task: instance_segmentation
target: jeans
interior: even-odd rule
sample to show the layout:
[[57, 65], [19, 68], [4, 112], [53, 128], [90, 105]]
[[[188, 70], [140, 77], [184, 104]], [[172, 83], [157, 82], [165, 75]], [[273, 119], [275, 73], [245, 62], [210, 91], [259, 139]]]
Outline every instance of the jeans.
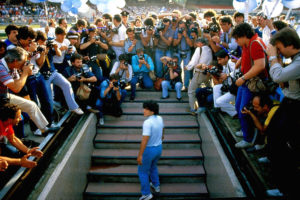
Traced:
[[41, 105], [41, 110], [42, 112], [45, 116], [49, 123], [50, 124], [52, 123], [53, 119], [52, 115], [53, 113], [53, 106], [50, 102], [52, 97], [51, 98], [51, 94], [47, 89], [47, 84], [45, 80], [43, 75], [39, 75], [35, 76], [32, 76], [27, 79], [27, 83], [26, 83], [31, 100], [32, 100], [38, 104], [38, 99]]
[[[59, 87], [60, 87], [63, 92], [65, 99], [69, 109], [72, 110], [79, 108], [78, 104], [76, 102], [74, 97], [74, 93], [70, 82], [61, 74], [55, 71], [52, 74], [48, 80], [46, 80], [46, 84], [48, 92], [51, 94], [52, 94], [51, 88], [51, 84], [53, 81], [53, 84]], [[50, 102], [51, 106], [53, 106], [53, 102], [52, 98], [50, 98]]]
[[252, 142], [253, 136], [253, 128], [252, 123], [251, 125], [252, 120], [249, 120], [249, 117], [241, 112], [244, 107], [248, 104], [249, 104], [252, 98], [252, 94], [246, 85], [244, 84], [238, 88], [235, 107], [240, 121], [241, 127], [241, 129], [243, 133], [243, 139], [248, 142]]
[[196, 91], [196, 97], [198, 102], [198, 106], [200, 107], [204, 107], [208, 106], [208, 104], [213, 102], [213, 92], [211, 87], [205, 87], [203, 88], [198, 88]]
[[[165, 80], [163, 81], [162, 82], [162, 97], [165, 98], [168, 96], [168, 90], [171, 90], [172, 88], [171, 83], [170, 85], [170, 81]], [[176, 96], [177, 98], [181, 98], [182, 97], [181, 95], [182, 83], [180, 82], [176, 82], [175, 87], [176, 92]]]
[[160, 185], [158, 172], [157, 163], [160, 158], [162, 151], [162, 145], [158, 145], [160, 146], [146, 147], [145, 149], [142, 158], [142, 165], [138, 165], [138, 173], [141, 184], [141, 191], [142, 195], [148, 195], [152, 192], [150, 192], [150, 187], [149, 176], [153, 185], [156, 187]]
[[153, 86], [153, 82], [149, 76], [149, 73], [145, 72], [140, 72], [142, 73], [135, 73], [131, 80], [131, 96], [135, 97], [136, 89], [136, 85], [138, 81], [139, 75], [143, 76], [142, 77], [143, 86], [148, 89], [152, 88]]
[[181, 63], [183, 60], [183, 64], [184, 78], [184, 84], [185, 88], [188, 88], [189, 84], [189, 81], [192, 79], [193, 75], [193, 70], [185, 70], [184, 67], [187, 66], [191, 58], [191, 51], [187, 51], [186, 54], [186, 58], [181, 58], [180, 54], [179, 53], [175, 54], [179, 57], [178, 64], [181, 68]]
[[156, 48], [155, 53], [155, 64], [156, 70], [155, 68], [156, 75], [157, 77], [162, 78], [163, 76], [163, 65], [161, 61], [160, 60], [161, 57], [166, 56], [171, 57], [171, 51], [169, 50], [164, 50]]

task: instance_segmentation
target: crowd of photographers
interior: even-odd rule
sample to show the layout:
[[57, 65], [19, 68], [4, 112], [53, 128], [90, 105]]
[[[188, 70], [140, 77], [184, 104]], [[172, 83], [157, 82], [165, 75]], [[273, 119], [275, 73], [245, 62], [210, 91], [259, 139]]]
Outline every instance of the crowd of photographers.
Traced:
[[[158, 15], [151, 12], [142, 18], [138, 17], [132, 22], [128, 22], [129, 12], [125, 11], [113, 16], [106, 13], [92, 23], [79, 19], [74, 26], [68, 27], [67, 19], [52, 20], [44, 31], [35, 31], [27, 26], [18, 27], [14, 25], [8, 25], [5, 30], [8, 39], [0, 43], [0, 84], [1, 106], [0, 137], [7, 136], [16, 148], [26, 154], [21, 160], [13, 160], [14, 154], [2, 154], [7, 151], [1, 150], [0, 170], [5, 170], [8, 165], [19, 165], [33, 168], [36, 163], [26, 163], [29, 155], [43, 156], [39, 149], [29, 149], [17, 138], [24, 138], [24, 123], [18, 123], [28, 118], [31, 122], [31, 129], [35, 135], [44, 135], [58, 130], [53, 121], [53, 106], [58, 105], [80, 115], [89, 112], [95, 113], [99, 120], [99, 126], [104, 125], [104, 114], [119, 116], [123, 115], [121, 105], [127, 95], [127, 90], [130, 85], [129, 99], [134, 102], [136, 95], [136, 87], [161, 90], [161, 99], [170, 98], [168, 91], [175, 90], [178, 102], [182, 100], [182, 91], [187, 91], [189, 100], [189, 111], [194, 115], [203, 113], [209, 107], [215, 112], [224, 112], [240, 121], [241, 129], [235, 136], [244, 138], [234, 146], [241, 148], [259, 150], [265, 148], [268, 154], [259, 161], [271, 162], [275, 181], [280, 190], [268, 191], [270, 195], [284, 195], [291, 197], [297, 194], [299, 175], [297, 153], [299, 153], [299, 137], [296, 133], [299, 127], [300, 89], [300, 40], [295, 30], [282, 20], [270, 20], [262, 12], [249, 18], [249, 23], [245, 23], [244, 15], [236, 12], [232, 17], [227, 15], [219, 16], [212, 10], [205, 11], [202, 20], [195, 11], [185, 15], [178, 10]], [[6, 119], [3, 113], [11, 113]]]

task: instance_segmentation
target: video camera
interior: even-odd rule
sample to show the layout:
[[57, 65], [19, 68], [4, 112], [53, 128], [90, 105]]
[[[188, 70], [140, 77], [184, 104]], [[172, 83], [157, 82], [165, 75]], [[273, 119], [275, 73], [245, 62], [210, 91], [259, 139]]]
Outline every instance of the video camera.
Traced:
[[94, 36], [93, 38], [97, 41], [98, 41], [102, 38], [99, 36]]
[[144, 28], [134, 28], [135, 39], [140, 40], [141, 40], [140, 33], [141, 35], [142, 31]]
[[204, 34], [205, 33], [215, 32], [216, 33], [220, 31], [220, 29], [219, 25], [216, 20], [215, 17], [212, 17], [212, 22], [210, 23], [208, 28], [203, 30]]
[[183, 34], [183, 33], [185, 29], [183, 28], [178, 28], [178, 33]]
[[159, 32], [164, 30], [165, 26], [161, 21], [156, 27], [156, 30], [154, 34], [154, 37], [159, 38], [160, 38], [160, 36]]
[[51, 49], [52, 48], [53, 48], [54, 43], [54, 39], [48, 39], [46, 43], [46, 47]]
[[141, 53], [138, 57], [139, 60], [144, 60], [144, 55], [142, 54]]

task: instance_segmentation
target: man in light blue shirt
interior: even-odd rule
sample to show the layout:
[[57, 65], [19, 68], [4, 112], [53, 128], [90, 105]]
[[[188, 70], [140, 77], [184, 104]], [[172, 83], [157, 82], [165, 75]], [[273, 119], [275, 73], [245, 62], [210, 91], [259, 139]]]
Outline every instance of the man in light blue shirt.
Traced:
[[147, 88], [149, 89], [153, 87], [153, 82], [150, 77], [149, 74], [150, 71], [154, 71], [154, 65], [152, 60], [150, 56], [146, 54], [144, 54], [144, 52], [142, 48], [138, 49], [137, 50], [137, 55], [133, 56], [132, 59], [132, 67], [134, 75], [131, 80], [131, 95], [130, 99], [132, 102], [135, 98], [136, 86], [137, 82], [139, 82], [141, 87], [141, 84], [143, 88]]

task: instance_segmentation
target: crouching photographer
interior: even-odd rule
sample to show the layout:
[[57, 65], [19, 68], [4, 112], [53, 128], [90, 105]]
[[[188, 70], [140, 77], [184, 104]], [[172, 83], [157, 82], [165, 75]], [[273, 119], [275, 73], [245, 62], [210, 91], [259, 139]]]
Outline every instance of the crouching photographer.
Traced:
[[97, 81], [97, 80], [96, 76], [92, 73], [88, 65], [84, 64], [82, 64], [82, 59], [83, 59], [81, 55], [76, 53], [71, 56], [71, 62], [72, 66], [66, 68], [64, 72], [64, 76], [69, 80], [76, 95], [75, 97], [77, 101], [82, 108], [86, 108], [89, 112], [98, 113], [99, 113], [99, 111], [93, 108], [96, 104], [97, 99], [101, 98], [100, 97], [100, 88], [95, 85]]
[[237, 92], [237, 87], [235, 84], [235, 63], [231, 62], [229, 56], [225, 50], [220, 50], [215, 54], [217, 58], [218, 62], [219, 65], [223, 66], [223, 70], [220, 76], [215, 82], [218, 83], [213, 86], [213, 92], [214, 106], [215, 108], [219, 108], [224, 112], [228, 114], [232, 117], [236, 115], [237, 113], [235, 107], [235, 106], [230, 103], [235, 101], [235, 96]]
[[[109, 78], [109, 80], [106, 80], [101, 83], [101, 100], [97, 102], [97, 106], [98, 108], [99, 106], [101, 115], [106, 114], [112, 115], [118, 117], [122, 116], [123, 111], [122, 113], [121, 105], [125, 98], [127, 93], [125, 89], [121, 89], [120, 83], [119, 80], [119, 75], [117, 74], [112, 74]], [[102, 116], [99, 121], [99, 125], [104, 125], [104, 121]]]
[[152, 60], [150, 56], [146, 54], [144, 54], [144, 52], [142, 48], [138, 49], [137, 50], [137, 55], [133, 56], [132, 59], [132, 66], [134, 74], [131, 81], [131, 94], [130, 99], [132, 102], [135, 98], [136, 86], [137, 82], [141, 88], [147, 88], [149, 89], [153, 87], [153, 82], [150, 77], [149, 73], [153, 73], [154, 75], [154, 65]]
[[182, 87], [181, 70], [180, 66], [178, 66], [178, 62], [179, 58], [175, 56], [171, 57], [173, 58], [167, 57], [163, 57], [162, 56], [161, 61], [164, 65], [164, 67], [163, 71], [165, 72], [163, 77], [164, 77], [165, 81], [164, 79], [161, 84], [162, 86], [162, 99], [166, 99], [169, 98], [168, 90], [175, 89], [176, 91], [176, 97], [179, 102], [182, 99], [181, 92]]

